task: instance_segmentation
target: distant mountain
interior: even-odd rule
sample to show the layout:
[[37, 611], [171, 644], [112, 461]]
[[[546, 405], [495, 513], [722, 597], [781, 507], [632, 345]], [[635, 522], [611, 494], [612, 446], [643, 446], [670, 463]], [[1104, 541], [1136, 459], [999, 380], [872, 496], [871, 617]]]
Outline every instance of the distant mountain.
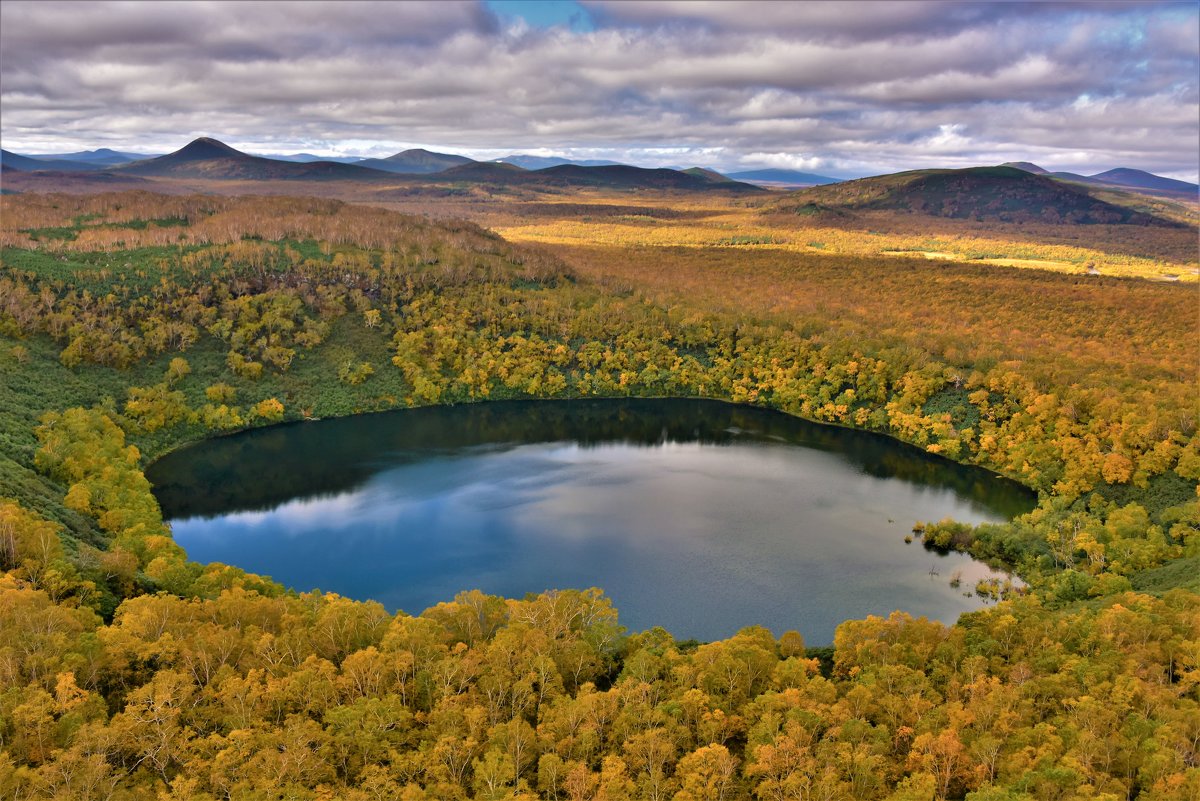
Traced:
[[[697, 168], [686, 171], [666, 169], [649, 169], [613, 164], [588, 166], [567, 163], [531, 171], [507, 162], [477, 162], [465, 157], [417, 149], [404, 151], [386, 159], [371, 159], [349, 164], [326, 161], [288, 161], [251, 155], [212, 138], [203, 137], [170, 154], [103, 168], [103, 174], [130, 177], [253, 181], [262, 180], [345, 180], [437, 185], [449, 182], [501, 186], [520, 186], [532, 189], [586, 187], [625, 189], [707, 190], [716, 189], [740, 192], [762, 191], [756, 186], [731, 180], [713, 171]], [[75, 162], [43, 162], [4, 152], [2, 163], [19, 170], [43, 170], [49, 167], [59, 170]], [[86, 167], [96, 172], [98, 164]]]
[[32, 158], [49, 161], [71, 161], [94, 165], [109, 166], [155, 157], [155, 154], [142, 154], [117, 151], [107, 148], [101, 148], [93, 150], [62, 154], [40, 154], [29, 156]]
[[728, 177], [737, 180], [756, 184], [786, 186], [806, 186], [825, 185], [839, 182], [840, 179], [788, 169], [762, 169], [757, 170], [734, 172], [728, 173]]
[[495, 160], [497, 161], [516, 165], [528, 170], [539, 170], [557, 166], [570, 165], [593, 167], [598, 166], [618, 166], [620, 162], [605, 160], [574, 160], [558, 157], [545, 157], [521, 154], [514, 154]]
[[1196, 199], [1200, 191], [1200, 185], [1163, 177], [1145, 171], [1129, 168], [1117, 168], [1089, 176], [1068, 172], [1049, 172], [1038, 166], [1027, 162], [1012, 162], [1005, 165], [1064, 181], [1099, 187], [1129, 191], [1148, 196], [1188, 199]]
[[493, 161], [465, 164], [437, 173], [411, 178], [430, 183], [455, 182], [521, 187], [533, 190], [590, 187], [628, 190], [641, 189], [713, 190], [720, 189], [742, 192], [762, 191], [757, 187], [727, 179], [714, 173], [695, 174], [669, 169], [650, 169], [621, 165], [609, 165], [590, 167], [568, 164], [528, 171], [514, 164]]
[[7, 168], [25, 171], [51, 171], [68, 172], [91, 171], [104, 169], [104, 165], [95, 164], [78, 161], [60, 160], [51, 161], [18, 154], [5, 150], [0, 150], [0, 164]]
[[381, 159], [373, 158], [354, 162], [360, 166], [402, 174], [432, 174], [463, 165], [477, 163], [472, 159], [458, 155], [432, 152], [424, 149], [409, 149]]
[[1124, 187], [1184, 193], [1188, 193], [1194, 196], [1200, 191], [1200, 185], [1163, 177], [1140, 170], [1128, 168], [1117, 168], [1091, 176], [1095, 180]]
[[212, 179], [219, 180], [357, 180], [372, 181], [387, 180], [390, 176], [383, 172], [358, 165], [323, 161], [305, 163], [289, 162], [249, 155], [212, 138], [203, 137], [195, 140], [179, 150], [160, 157], [121, 165], [112, 169], [123, 173], [141, 176]]
[[627, 189], [657, 189], [700, 190], [723, 189], [741, 192], [763, 191], [756, 187], [745, 183], [729, 180], [714, 180], [710, 174], [698, 174], [662, 168], [642, 168], [625, 165], [612, 165], [589, 167], [574, 165], [561, 165], [535, 171], [529, 174], [538, 177], [538, 181], [548, 186], [575, 187], [588, 186]]
[[999, 166], [1018, 169], [1035, 174], [1047, 174], [1050, 172], [1037, 165], [1030, 162], [1007, 162]]
[[1034, 164], [1026, 162], [1012, 162], [1001, 166], [1011, 167], [1035, 174], [1062, 181], [1099, 187], [1105, 186], [1105, 182], [1101, 181], [1089, 176], [1065, 171], [1048, 171]]
[[791, 193], [774, 205], [777, 210], [816, 215], [828, 212], [836, 214], [856, 210], [893, 210], [929, 216], [1007, 222], [1035, 221], [1072, 224], [1125, 223], [1174, 227], [1177, 223], [1095, 198], [1084, 188], [1012, 167], [997, 166], [950, 170], [921, 170], [848, 181]]
[[142, 161], [141, 164], [169, 165], [225, 158], [246, 159], [258, 158], [237, 150], [216, 139], [205, 137], [201, 137], [194, 140], [182, 148], [169, 154]]
[[1047, 177], [1065, 181], [1095, 185], [1100, 185], [1103, 183], [1091, 177], [1069, 172], [1060, 171], [1054, 172], [1041, 173]]
[[302, 163], [308, 163], [321, 161], [348, 164], [363, 161], [363, 157], [359, 156], [327, 157], [320, 156], [308, 153], [300, 153], [298, 154], [253, 154], [264, 158], [268, 158], [273, 160]]

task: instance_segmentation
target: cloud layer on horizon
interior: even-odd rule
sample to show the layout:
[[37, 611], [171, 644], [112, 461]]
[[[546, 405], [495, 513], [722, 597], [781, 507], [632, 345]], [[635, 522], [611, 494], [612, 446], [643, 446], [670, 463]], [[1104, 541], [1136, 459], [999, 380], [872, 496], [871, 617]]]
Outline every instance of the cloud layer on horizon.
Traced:
[[166, 152], [207, 134], [249, 151], [387, 154], [418, 145], [485, 158], [520, 152], [728, 169], [779, 166], [843, 175], [1030, 159], [1051, 168], [1090, 172], [1124, 165], [1195, 180], [1200, 142], [1200, 16], [1194, 3], [1050, 2], [719, 3], [582, 2], [587, 26], [539, 27], [482, 3], [94, 3], [5, 1], [0, 7], [0, 117], [5, 148], [22, 152], [60, 152], [104, 146], [145, 152]]

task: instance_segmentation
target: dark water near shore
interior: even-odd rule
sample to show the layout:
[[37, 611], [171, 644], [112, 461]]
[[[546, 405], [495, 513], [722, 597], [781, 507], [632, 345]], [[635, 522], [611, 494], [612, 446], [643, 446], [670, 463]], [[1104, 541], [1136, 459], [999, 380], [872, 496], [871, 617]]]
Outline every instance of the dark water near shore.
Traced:
[[[146, 470], [177, 539], [194, 560], [231, 563], [301, 590], [319, 588], [415, 613], [469, 588], [514, 598], [551, 588], [600, 586], [615, 602], [623, 624], [634, 631], [661, 624], [679, 638], [721, 639], [750, 624], [766, 625], [777, 634], [797, 628], [811, 644], [828, 643], [838, 622], [899, 609], [949, 622], [982, 602], [962, 594], [992, 570], [960, 554], [938, 555], [902, 540], [917, 520], [998, 521], [1033, 508], [1031, 492], [984, 471], [948, 462], [888, 438], [806, 422], [783, 414], [713, 401], [640, 399], [510, 402], [413, 410], [275, 427], [199, 443], [169, 455]], [[948, 586], [954, 572], [961, 571], [962, 588]]]

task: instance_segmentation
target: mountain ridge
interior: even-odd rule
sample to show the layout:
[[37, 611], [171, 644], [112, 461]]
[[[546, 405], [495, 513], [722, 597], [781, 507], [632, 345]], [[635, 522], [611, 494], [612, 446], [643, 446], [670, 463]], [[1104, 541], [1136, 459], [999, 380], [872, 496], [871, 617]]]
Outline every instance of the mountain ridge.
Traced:
[[[329, 160], [308, 154], [272, 157], [244, 153], [212, 137], [198, 137], [172, 153], [130, 161], [136, 155], [106, 148], [36, 158], [0, 149], [0, 167], [41, 175], [44, 184], [56, 173], [104, 173], [145, 177], [253, 181], [259, 180], [466, 183], [560, 189], [574, 187], [640, 189], [760, 191], [764, 187], [776, 188], [852, 185], [851, 194], [863, 191], [865, 181], [913, 184], [888, 202], [877, 191], [874, 203], [897, 202], [902, 209], [940, 216], [972, 216], [1003, 219], [1054, 218], [1059, 211], [1067, 219], [1085, 222], [1141, 220], [1120, 199], [1127, 194], [1196, 201], [1200, 186], [1131, 168], [1117, 168], [1090, 176], [1064, 172], [1051, 172], [1031, 162], [1009, 162], [998, 167], [960, 170], [917, 170], [845, 182], [826, 176], [785, 169], [764, 169], [722, 173], [706, 168], [651, 168], [600, 161], [574, 162], [563, 158], [516, 155], [493, 161], [477, 161], [465, 156], [412, 148], [384, 158], [363, 159], [348, 163], [350, 156]], [[1068, 189], [1064, 193], [1044, 185], [1023, 201], [1009, 193], [1004, 197], [968, 197], [972, 188], [985, 192], [997, 189], [985, 181], [933, 177], [939, 175], [983, 176], [989, 169], [991, 182], [1026, 174]], [[848, 205], [842, 192], [832, 204], [817, 202], [827, 208], [862, 208], [862, 197]], [[534, 166], [533, 170], [522, 167], [518, 160]], [[957, 179], [956, 188], [945, 184]]]
[[[644, 167], [599, 159], [574, 160], [563, 157], [513, 154], [489, 162], [415, 147], [383, 158], [361, 158], [352, 156], [322, 157], [308, 153], [290, 154], [253, 154], [240, 151], [213, 137], [199, 137], [173, 153], [155, 156], [102, 148], [72, 153], [28, 155], [6, 150], [0, 151], [0, 162], [12, 168], [28, 171], [90, 171], [106, 169], [132, 169], [133, 175], [156, 169], [162, 171], [174, 164], [173, 174], [181, 175], [181, 163], [211, 161], [224, 158], [237, 160], [238, 165], [226, 164], [224, 170], [215, 168], [190, 177], [220, 178], [223, 171], [231, 173], [230, 178], [282, 178], [286, 179], [354, 177], [354, 173], [327, 166], [294, 170], [272, 165], [346, 165], [399, 175], [431, 175], [471, 163], [496, 163], [513, 164], [533, 172], [559, 167], [630, 167], [643, 170], [670, 169], [687, 174], [689, 169]], [[1069, 182], [1120, 189], [1156, 196], [1195, 198], [1200, 192], [1200, 185], [1161, 176], [1140, 169], [1120, 167], [1092, 175], [1049, 170], [1029, 161], [1014, 161], [998, 165]], [[832, 184], [842, 180], [828, 176], [781, 168], [763, 168], [752, 170], [709, 171], [735, 181], [774, 187], [792, 186], [805, 187]], [[359, 173], [356, 177], [367, 177], [372, 173]]]
[[321, 161], [304, 163], [281, 161], [247, 154], [211, 137], [200, 137], [174, 152], [158, 157], [116, 166], [110, 169], [115, 174], [149, 177], [219, 180], [287, 180], [389, 182], [414, 184], [446, 182], [502, 186], [521, 186], [533, 189], [583, 187], [623, 189], [731, 190], [741, 192], [765, 191], [758, 187], [726, 179], [717, 173], [699, 175], [662, 168], [643, 168], [621, 165], [591, 167], [564, 165], [531, 171], [506, 162], [478, 162], [464, 157], [421, 150], [400, 152], [392, 157], [392, 164], [424, 163], [428, 168], [444, 159], [463, 162], [439, 171], [407, 174], [384, 170], [362, 162], [347, 164]]

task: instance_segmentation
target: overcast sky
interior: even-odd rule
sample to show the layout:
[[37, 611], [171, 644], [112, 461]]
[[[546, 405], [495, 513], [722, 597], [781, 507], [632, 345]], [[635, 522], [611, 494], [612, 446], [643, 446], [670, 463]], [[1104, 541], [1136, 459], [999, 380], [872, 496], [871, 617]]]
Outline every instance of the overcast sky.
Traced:
[[413, 146], [489, 159], [517, 152], [608, 159], [647, 165], [704, 165], [724, 170], [788, 167], [845, 177], [932, 166], [963, 166], [1021, 160], [1086, 174], [1125, 165], [1195, 182], [1200, 158], [1200, 17], [1197, 2], [775, 2], [571, 2], [251, 3], [29, 2], [0, 2], [0, 138], [5, 149], [23, 153], [64, 152], [101, 147], [162, 154], [206, 134], [249, 152], [385, 155]]

